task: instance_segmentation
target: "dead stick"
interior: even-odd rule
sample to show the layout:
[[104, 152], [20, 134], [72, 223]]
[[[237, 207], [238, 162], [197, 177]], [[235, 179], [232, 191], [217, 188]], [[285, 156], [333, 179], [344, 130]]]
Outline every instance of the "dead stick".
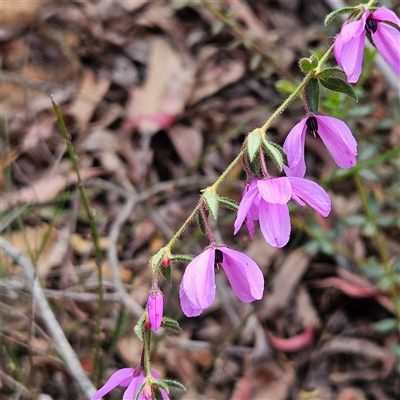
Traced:
[[87, 398], [90, 399], [96, 391], [96, 389], [88, 378], [75, 352], [69, 343], [52, 310], [46, 298], [42, 287], [36, 274], [33, 266], [29, 260], [16, 248], [10, 244], [7, 240], [0, 236], [0, 250], [3, 250], [6, 254], [12, 258], [13, 262], [23, 268], [27, 277], [32, 284], [32, 295], [42, 318], [46, 326], [56, 345], [58, 352], [62, 357], [70, 374], [75, 380], [78, 386]]

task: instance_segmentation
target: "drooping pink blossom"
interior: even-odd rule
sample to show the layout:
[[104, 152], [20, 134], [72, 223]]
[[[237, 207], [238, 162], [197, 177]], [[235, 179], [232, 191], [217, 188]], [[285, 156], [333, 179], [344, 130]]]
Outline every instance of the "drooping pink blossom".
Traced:
[[[105, 395], [118, 386], [125, 387], [127, 388], [123, 396], [122, 400], [133, 400], [143, 384], [145, 380], [145, 374], [143, 370], [139, 368], [124, 368], [119, 370], [112, 374], [105, 384], [99, 389], [91, 399], [92, 400], [100, 400]], [[139, 396], [138, 400], [151, 400], [152, 396], [149, 397], [147, 391], [142, 391]], [[160, 389], [163, 400], [170, 400], [164, 389]], [[156, 379], [161, 379], [159, 375], [155, 371], [151, 371], [151, 375]]]
[[[365, 38], [368, 33], [372, 41], [383, 58], [398, 76], [400, 76], [400, 20], [393, 11], [387, 9], [383, 7], [373, 12], [368, 11], [364, 12], [360, 20], [349, 23], [343, 26], [341, 32], [335, 39], [334, 54], [339, 65], [344, 69], [349, 83], [354, 83], [358, 81], [362, 68]], [[395, 26], [390, 25], [391, 22]]]
[[234, 292], [241, 301], [246, 302], [250, 302], [261, 299], [264, 291], [264, 280], [262, 272], [254, 261], [246, 255], [240, 252], [221, 245], [212, 245], [207, 248], [187, 265], [180, 287], [180, 298], [182, 310], [186, 316], [191, 317], [200, 315], [204, 309], [208, 308], [214, 301], [216, 288], [215, 279], [215, 267], [221, 266], [225, 272]]
[[331, 201], [326, 191], [314, 182], [295, 176], [261, 179], [255, 179], [249, 184], [239, 205], [237, 216], [234, 225], [234, 234], [237, 233], [245, 220], [251, 236], [254, 234], [254, 220], [259, 220], [260, 228], [265, 240], [274, 247], [282, 247], [286, 245], [289, 239], [291, 228], [289, 212], [287, 204], [290, 199], [294, 201], [300, 206], [304, 206], [308, 203], [313, 208], [321, 215], [326, 217], [330, 213], [331, 207]]
[[163, 312], [164, 300], [162, 292], [158, 289], [152, 289], [149, 294], [147, 302], [148, 314], [150, 325], [152, 329], [156, 331], [160, 328], [162, 322]]
[[292, 128], [285, 140], [283, 147], [287, 157], [289, 168], [293, 176], [304, 177], [306, 168], [304, 154], [305, 137], [308, 130], [315, 135], [318, 134], [339, 167], [344, 168], [348, 168], [352, 167], [356, 164], [357, 148], [357, 143], [348, 126], [341, 120], [331, 117], [313, 114], [304, 118]]

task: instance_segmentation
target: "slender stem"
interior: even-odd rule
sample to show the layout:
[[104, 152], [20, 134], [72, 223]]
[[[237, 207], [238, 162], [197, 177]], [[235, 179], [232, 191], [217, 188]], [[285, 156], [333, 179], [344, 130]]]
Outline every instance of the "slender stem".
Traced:
[[373, 234], [379, 254], [383, 264], [384, 269], [387, 275], [391, 282], [390, 289], [391, 296], [393, 300], [395, 308], [395, 313], [396, 319], [398, 323], [399, 331], [400, 333], [400, 308], [399, 295], [398, 291], [396, 287], [396, 282], [394, 274], [390, 260], [389, 253], [385, 240], [379, 228], [377, 223], [376, 216], [373, 211], [372, 211], [368, 201], [367, 195], [362, 184], [361, 177], [357, 174], [355, 174], [354, 177], [355, 184], [363, 205], [368, 220], [373, 226], [374, 230]]
[[203, 219], [205, 228], [208, 236], [211, 243], [215, 242], [215, 238], [213, 233], [209, 225], [208, 218], [205, 211], [204, 206], [204, 202], [202, 201], [201, 203], [200, 212]]
[[146, 328], [144, 328], [143, 335], [143, 351], [142, 353], [144, 365], [147, 379], [152, 377], [151, 372], [151, 367], [150, 358], [151, 354], [150, 350], [151, 340], [151, 327], [150, 329]]
[[171, 250], [175, 243], [179, 238], [195, 217], [200, 209], [202, 200], [200, 199], [199, 203], [198, 204], [179, 229], [171, 239], [167, 245], [165, 247], [170, 250]]
[[59, 129], [66, 142], [67, 150], [72, 163], [73, 169], [77, 176], [77, 186], [79, 190], [81, 200], [88, 218], [94, 242], [95, 258], [98, 274], [98, 281], [99, 309], [97, 317], [95, 332], [96, 332], [96, 339], [94, 345], [94, 371], [98, 370], [97, 380], [99, 385], [101, 380], [101, 360], [100, 356], [103, 308], [103, 294], [102, 271], [103, 254], [102, 254], [96, 222], [94, 216], [94, 212], [90, 210], [89, 202], [80, 173], [77, 157], [71, 142], [71, 136], [68, 132], [62, 115], [61, 110], [55, 102], [53, 98], [51, 98], [53, 106], [57, 119]]

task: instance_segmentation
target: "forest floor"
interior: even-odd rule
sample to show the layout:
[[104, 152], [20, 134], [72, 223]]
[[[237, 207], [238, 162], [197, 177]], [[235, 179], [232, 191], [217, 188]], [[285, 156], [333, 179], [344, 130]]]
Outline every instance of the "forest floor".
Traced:
[[[2, 237], [30, 260], [56, 318], [90, 380], [99, 388], [116, 369], [139, 365], [142, 345], [132, 330], [147, 300], [151, 279], [149, 258], [168, 242], [197, 204], [201, 190], [213, 183], [239, 152], [246, 134], [264, 123], [303, 77], [298, 59], [324, 53], [341, 27], [338, 20], [324, 28], [323, 21], [334, 2], [287, 0], [111, 1], [64, 1], [2, 2], [0, 50], [1, 58], [0, 216]], [[249, 254], [260, 266], [266, 282], [264, 299], [248, 305], [237, 300], [223, 272], [217, 274], [217, 300], [197, 318], [185, 318], [180, 307], [178, 294], [185, 263], [172, 263], [172, 285], [159, 281], [165, 296], [165, 315], [178, 320], [184, 332], [179, 334], [164, 332], [153, 341], [152, 367], [162, 376], [181, 381], [188, 391], [171, 390], [170, 399], [293, 400], [392, 400], [400, 398], [400, 348], [395, 316], [400, 294], [400, 179], [400, 139], [399, 100], [390, 77], [374, 64], [374, 51], [366, 51], [363, 74], [355, 89], [360, 101], [330, 91], [321, 92], [320, 113], [344, 119], [358, 141], [358, 166], [347, 171], [339, 170], [319, 138], [306, 134], [307, 176], [326, 188], [332, 200], [332, 213], [324, 219], [307, 207], [293, 209], [291, 240], [282, 250], [267, 245], [257, 226], [255, 238], [251, 239], [244, 227], [233, 236], [234, 212], [222, 208], [213, 229], [218, 241]], [[0, 393], [2, 399], [74, 400], [84, 398], [61, 356], [32, 295], [32, 282], [20, 262], [1, 252], [0, 285]], [[60, 106], [79, 165], [79, 169], [99, 235], [104, 304], [99, 311], [98, 290], [98, 267], [90, 224], [80, 199], [78, 179], [55, 118], [50, 95]], [[291, 128], [304, 117], [303, 103], [299, 97], [268, 131], [268, 138], [281, 145]], [[173, 251], [198, 255], [208, 243], [195, 222], [188, 227]], [[245, 177], [240, 165], [224, 181], [219, 194], [240, 201]], [[122, 399], [123, 389], [114, 389], [106, 399]], [[280, 172], [271, 164], [268, 171], [277, 176]], [[96, 329], [101, 312], [101, 335]], [[94, 356], [100, 348], [100, 365]]]

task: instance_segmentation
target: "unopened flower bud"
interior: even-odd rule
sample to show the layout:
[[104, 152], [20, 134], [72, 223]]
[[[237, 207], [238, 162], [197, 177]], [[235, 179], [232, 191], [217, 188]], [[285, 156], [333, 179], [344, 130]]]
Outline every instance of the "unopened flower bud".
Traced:
[[151, 290], [148, 297], [147, 304], [149, 321], [152, 329], [156, 331], [160, 328], [162, 322], [164, 301], [162, 292], [157, 288]]
[[169, 267], [170, 265], [170, 258], [166, 255], [164, 255], [162, 259], [162, 266], [165, 267]]

